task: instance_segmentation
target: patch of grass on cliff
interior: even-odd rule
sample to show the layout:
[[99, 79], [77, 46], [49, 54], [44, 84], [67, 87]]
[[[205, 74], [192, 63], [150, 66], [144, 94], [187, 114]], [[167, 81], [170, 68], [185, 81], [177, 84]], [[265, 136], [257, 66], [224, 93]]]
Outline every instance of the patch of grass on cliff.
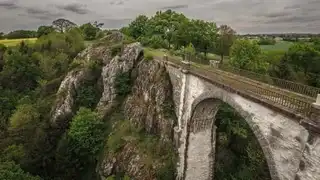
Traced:
[[146, 61], [150, 61], [154, 59], [153, 55], [149, 52], [147, 51], [146, 53], [145, 51], [144, 58]]

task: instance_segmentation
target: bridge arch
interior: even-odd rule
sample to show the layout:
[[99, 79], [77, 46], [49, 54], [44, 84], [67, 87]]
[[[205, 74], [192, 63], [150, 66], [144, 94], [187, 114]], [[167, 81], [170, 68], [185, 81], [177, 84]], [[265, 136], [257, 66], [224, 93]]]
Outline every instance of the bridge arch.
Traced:
[[[185, 165], [184, 176], [186, 180], [195, 178], [201, 174], [209, 178], [210, 180], [214, 176], [213, 172], [215, 148], [215, 133], [216, 129], [215, 124], [215, 116], [219, 109], [219, 107], [222, 102], [227, 104], [231, 106], [247, 123], [257, 139], [263, 152], [267, 162], [270, 174], [272, 180], [280, 180], [279, 174], [276, 168], [275, 160], [273, 156], [270, 144], [266, 137], [263, 133], [258, 124], [256, 124], [254, 120], [255, 116], [249, 112], [243, 109], [234, 99], [230, 97], [226, 94], [221, 91], [217, 92], [206, 91], [202, 93], [197, 97], [194, 100], [191, 105], [191, 115], [189, 120], [187, 123], [187, 133], [186, 150]], [[195, 162], [200, 161], [207, 161], [208, 169], [201, 169], [204, 171], [200, 173], [194, 173], [197, 169], [193, 166], [197, 164], [192, 162], [192, 166], [188, 165], [190, 160]], [[205, 148], [199, 148], [200, 139], [206, 143], [211, 143], [211, 149]], [[205, 140], [204, 136], [209, 137], [210, 138]], [[204, 155], [202, 158], [200, 154]], [[208, 136], [208, 132], [210, 135]]]

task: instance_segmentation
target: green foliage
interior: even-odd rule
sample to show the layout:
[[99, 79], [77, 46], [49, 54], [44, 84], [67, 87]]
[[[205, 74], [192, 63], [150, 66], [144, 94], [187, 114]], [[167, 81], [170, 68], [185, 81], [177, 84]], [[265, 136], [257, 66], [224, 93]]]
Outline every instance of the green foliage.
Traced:
[[39, 120], [39, 115], [36, 110], [35, 107], [29, 104], [22, 104], [17, 107], [17, 109], [10, 119], [10, 127], [14, 129], [18, 128], [22, 128], [27, 126], [28, 125], [33, 124]]
[[92, 40], [96, 39], [97, 35], [97, 34], [100, 30], [99, 28], [90, 23], [87, 23], [82, 25], [81, 24], [80, 28], [84, 35], [84, 39], [87, 40]]
[[148, 17], [144, 15], [139, 15], [136, 19], [129, 24], [129, 27], [127, 31], [131, 37], [136, 38], [136, 39], [145, 34], [146, 34], [147, 30], [147, 27]]
[[38, 38], [42, 36], [47, 35], [55, 31], [55, 29], [51, 26], [40, 26], [37, 31], [37, 36]]
[[320, 72], [320, 67], [318, 66], [320, 61], [320, 52], [314, 49], [315, 48], [311, 45], [303, 43], [304, 44], [300, 43], [299, 44], [295, 44], [289, 49], [288, 54], [290, 60], [290, 64], [292, 64], [294, 68], [298, 71], [302, 71], [306, 74], [309, 72]]
[[97, 85], [95, 85], [96, 81], [92, 82], [89, 82], [85, 83], [77, 89], [77, 93], [75, 101], [77, 105], [77, 106], [82, 107], [90, 108], [91, 109], [95, 108], [96, 104], [99, 102], [100, 98], [100, 92], [98, 89]]
[[30, 175], [30, 174], [25, 172], [21, 169], [19, 165], [17, 165], [13, 162], [0, 162], [0, 179], [7, 180], [40, 180], [40, 177]]
[[236, 37], [235, 38], [236, 33], [232, 28], [226, 25], [222, 25], [218, 28], [218, 32], [219, 32], [216, 44], [215, 43], [217, 53], [221, 56], [221, 63], [223, 62], [223, 58], [225, 55], [229, 55], [231, 46], [232, 46], [234, 42]]
[[123, 72], [125, 73], [120, 73], [116, 76], [115, 80], [115, 84], [116, 94], [121, 97], [125, 97], [127, 95], [131, 92], [131, 88], [132, 84], [130, 77], [131, 76], [130, 72]]
[[251, 70], [252, 71], [265, 73], [267, 71], [268, 67], [268, 63], [263, 61], [262, 60], [262, 52], [258, 44], [249, 40], [241, 39], [239, 39], [232, 45], [230, 55], [230, 60], [229, 62], [231, 65], [241, 69]]
[[216, 115], [217, 135], [217, 144], [215, 168], [215, 179], [236, 180], [257, 180], [255, 179], [264, 180], [271, 180], [270, 174], [264, 154], [255, 136], [248, 125], [243, 118], [236, 113], [229, 105], [223, 104], [220, 108]]
[[139, 40], [144, 46], [148, 46], [154, 48], [171, 48], [178, 49], [191, 43], [193, 44], [197, 51], [203, 51], [206, 53], [210, 51], [214, 46], [214, 42], [217, 36], [217, 31], [216, 24], [211, 22], [207, 22], [200, 20], [191, 20], [187, 18], [183, 15], [170, 10], [164, 12], [158, 11], [153, 17], [149, 18], [145, 16], [139, 16], [126, 28], [122, 28], [122, 31], [134, 38]]
[[25, 30], [16, 30], [11, 32], [10, 32], [4, 36], [7, 39], [17, 39], [28, 38], [32, 38], [36, 37], [37, 33], [35, 31]]
[[80, 51], [84, 49], [84, 41], [81, 32], [78, 28], [71, 28], [73, 29], [69, 29], [66, 33], [61, 33], [53, 32], [47, 35], [41, 37], [36, 41], [35, 46], [36, 50], [40, 52], [44, 52], [45, 51], [50, 52], [50, 54], [55, 55], [55, 53], [63, 53], [67, 54], [70, 58], [74, 58]]
[[22, 53], [16, 50], [12, 50], [14, 51], [7, 51], [6, 55], [5, 56], [5, 63], [3, 67], [3, 70], [0, 75], [0, 84], [2, 87], [14, 89], [18, 91], [27, 91], [32, 89], [36, 87], [37, 85], [37, 81], [40, 76], [40, 70], [38, 66], [37, 67], [37, 62], [33, 59], [27, 54]]
[[100, 149], [101, 149], [104, 135], [104, 126], [102, 121], [99, 117], [97, 113], [93, 112], [89, 109], [85, 108], [80, 108], [76, 115], [73, 119], [70, 125], [70, 128], [68, 132], [68, 135], [71, 139], [76, 145], [76, 149], [74, 149], [74, 151], [80, 154], [96, 155]]
[[70, 29], [76, 26], [76, 24], [72, 22], [71, 21], [66, 19], [61, 18], [56, 20], [55, 19], [52, 23], [52, 26], [58, 31], [61, 33], [62, 33], [69, 30]]
[[259, 45], [275, 45], [276, 44], [276, 40], [272, 38], [261, 38], [258, 42]]
[[122, 120], [122, 121], [117, 122], [113, 129], [114, 130], [109, 136], [107, 141], [107, 145], [108, 151], [115, 153], [119, 151], [126, 143], [126, 139], [132, 139], [137, 140], [135, 139], [139, 138], [139, 130], [131, 125], [129, 121]]
[[120, 151], [126, 144], [134, 144], [139, 148], [139, 153], [144, 155], [144, 163], [146, 168], [151, 168], [155, 162], [160, 162], [164, 164], [158, 169], [156, 173], [157, 179], [161, 180], [174, 179], [175, 175], [176, 161], [177, 161], [175, 151], [173, 145], [169, 142], [162, 142], [155, 136], [149, 135], [144, 132], [143, 129], [134, 126], [130, 121], [126, 120], [120, 120], [122, 121], [117, 121], [115, 125], [111, 134], [109, 135], [107, 143], [107, 148], [109, 152], [116, 153]]

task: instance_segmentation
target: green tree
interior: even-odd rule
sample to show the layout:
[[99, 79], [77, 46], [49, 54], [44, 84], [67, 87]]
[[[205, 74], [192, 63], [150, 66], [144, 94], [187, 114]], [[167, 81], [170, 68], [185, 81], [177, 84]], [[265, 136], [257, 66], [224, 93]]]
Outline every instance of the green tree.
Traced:
[[320, 60], [320, 52], [315, 49], [312, 45], [304, 43], [298, 43], [291, 46], [288, 51], [288, 57], [290, 61], [291, 65], [292, 64], [296, 71], [302, 71], [306, 76], [308, 72], [320, 72], [319, 62]]
[[131, 36], [136, 39], [137, 39], [141, 36], [145, 35], [147, 31], [148, 25], [148, 20], [149, 20], [147, 16], [143, 15], [139, 15], [136, 19], [129, 24], [128, 31], [130, 35]]
[[26, 125], [30, 125], [37, 124], [35, 123], [39, 120], [40, 116], [34, 106], [33, 106], [29, 104], [18, 105], [17, 109], [10, 119], [10, 127], [14, 129], [21, 128], [25, 128], [28, 126]]
[[52, 23], [52, 26], [56, 29], [61, 33], [62, 33], [71, 28], [76, 26], [76, 24], [72, 22], [71, 21], [66, 19], [61, 18], [56, 20], [55, 19]]
[[51, 26], [40, 26], [37, 31], [37, 36], [38, 38], [44, 35], [47, 35], [56, 30]]
[[83, 33], [84, 35], [84, 39], [87, 40], [93, 40], [97, 37], [96, 36], [100, 29], [94, 25], [90, 23], [85, 23], [87, 24], [84, 24], [79, 27]]
[[39, 79], [40, 75], [40, 70], [38, 66], [36, 61], [26, 54], [24, 54], [16, 50], [14, 50], [9, 53], [8, 51], [6, 55], [5, 56], [5, 63], [3, 67], [3, 70], [0, 75], [0, 84], [4, 87], [14, 89], [20, 92], [23, 91], [27, 91], [32, 89], [36, 87], [37, 85], [37, 80]]
[[7, 180], [40, 180], [40, 177], [36, 176], [33, 176], [28, 173], [24, 172], [20, 167], [21, 166], [17, 165], [13, 162], [0, 162], [0, 179]]
[[36, 31], [26, 30], [16, 30], [11, 32], [10, 32], [4, 36], [6, 37], [4, 38], [10, 39], [14, 39], [29, 38], [33, 38], [37, 36], [37, 35]]
[[55, 158], [56, 160], [56, 176], [62, 179], [82, 179], [82, 175], [89, 173], [90, 169], [94, 172], [94, 170], [89, 167], [96, 167], [97, 156], [98, 152], [102, 149], [103, 145], [104, 135], [104, 125], [102, 120], [99, 116], [98, 113], [94, 112], [89, 109], [81, 107], [78, 111], [75, 117], [73, 117], [70, 128], [63, 138], [60, 141], [58, 145]]
[[96, 112], [92, 112], [90, 109], [84, 108], [80, 108], [76, 115], [73, 119], [70, 125], [70, 128], [68, 132], [68, 137], [70, 137], [72, 141], [72, 142], [76, 144], [76, 147], [75, 152], [80, 153], [78, 154], [96, 155], [102, 147], [103, 144], [102, 144], [104, 136], [104, 131], [103, 133], [104, 127], [103, 122]]
[[232, 28], [226, 25], [221, 25], [218, 29], [218, 36], [216, 45], [217, 49], [216, 47], [218, 53], [221, 57], [220, 64], [224, 63], [223, 62], [224, 56], [229, 55], [230, 49], [234, 42], [236, 37], [235, 35], [236, 33]]
[[265, 73], [267, 71], [268, 67], [268, 63], [263, 61], [261, 48], [260, 47], [256, 42], [253, 42], [249, 40], [241, 39], [239, 39], [235, 41], [230, 50], [230, 58], [229, 62], [231, 65], [241, 69], [251, 70], [252, 71]]

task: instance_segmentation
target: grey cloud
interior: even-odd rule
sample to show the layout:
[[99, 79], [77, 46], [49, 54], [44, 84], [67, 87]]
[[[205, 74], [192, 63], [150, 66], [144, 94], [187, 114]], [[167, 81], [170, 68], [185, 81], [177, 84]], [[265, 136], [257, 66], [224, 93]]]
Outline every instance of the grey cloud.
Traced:
[[291, 16], [287, 16], [275, 18], [266, 20], [265, 23], [271, 24], [278, 23], [283, 23], [300, 24], [304, 24], [308, 22], [320, 22], [319, 20], [319, 16], [317, 15], [303, 16], [299, 16], [293, 15]]
[[16, 3], [16, 1], [3, 1], [5, 2], [0, 2], [0, 7], [7, 9], [18, 9], [19, 7]]
[[269, 18], [276, 18], [290, 15], [292, 13], [287, 11], [282, 11], [280, 12], [276, 12], [264, 14], [256, 14], [259, 16]]
[[[229, 25], [239, 33], [248, 33], [252, 32], [256, 33], [277, 32], [310, 32], [319, 33], [320, 29], [320, 11], [318, 10], [320, 6], [320, 0], [187, 0], [170, 0], [165, 1], [161, 0], [154, 0], [150, 1], [142, 0], [93, 0], [89, 1], [79, 0], [68, 1], [64, 0], [47, 0], [43, 1], [35, 0], [0, 0], [0, 10], [1, 14], [0, 19], [1, 28], [0, 31], [10, 31], [14, 28], [34, 28], [39, 25], [49, 23], [55, 18], [66, 18], [71, 19], [78, 24], [89, 22], [96, 20], [105, 23], [104, 27], [111, 28], [118, 28], [126, 25], [139, 14], [144, 14], [150, 16], [154, 15], [157, 10], [172, 9], [183, 13], [190, 18], [194, 18], [217, 22], [218, 25], [225, 24]], [[79, 2], [74, 4], [69, 2]], [[50, 8], [53, 6], [57, 8]], [[80, 2], [84, 5], [79, 4]]]
[[128, 1], [126, 0], [114, 0], [116, 1], [112, 1], [108, 4], [113, 5], [123, 5], [125, 1]]
[[37, 19], [44, 20], [50, 20], [55, 19], [59, 17], [64, 16], [64, 14], [59, 12], [58, 13], [52, 12], [48, 10], [39, 9], [35, 8], [27, 8], [26, 11], [27, 15], [33, 17]]
[[183, 4], [179, 5], [167, 6], [160, 8], [164, 10], [167, 9], [175, 10], [187, 8], [190, 7], [186, 4]]
[[82, 15], [84, 14], [88, 14], [90, 12], [87, 8], [86, 10], [86, 6], [81, 4], [75, 3], [71, 4], [58, 6], [57, 7], [62, 9], [66, 11], [70, 11], [71, 12]]

